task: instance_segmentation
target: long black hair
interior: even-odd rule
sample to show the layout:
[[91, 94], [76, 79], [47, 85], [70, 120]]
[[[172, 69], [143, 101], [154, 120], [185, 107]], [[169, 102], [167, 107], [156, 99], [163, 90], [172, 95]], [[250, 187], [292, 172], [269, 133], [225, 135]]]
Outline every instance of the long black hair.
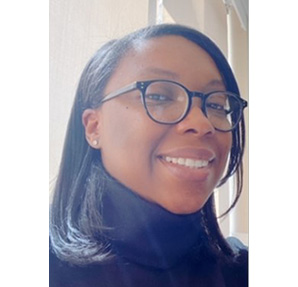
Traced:
[[[117, 40], [112, 40], [99, 49], [87, 64], [82, 74], [77, 90], [68, 125], [61, 162], [50, 211], [50, 237], [51, 247], [60, 259], [75, 264], [83, 265], [91, 263], [104, 262], [109, 256], [109, 249], [104, 239], [100, 237], [102, 229], [100, 206], [102, 191], [105, 187], [105, 175], [102, 171], [100, 151], [90, 147], [85, 138], [85, 133], [82, 121], [82, 114], [85, 109], [92, 108], [98, 108], [104, 90], [112, 74], [117, 68], [119, 62], [134, 45], [139, 41], [170, 35], [181, 36], [195, 43], [207, 52], [213, 59], [221, 75], [227, 90], [239, 95], [239, 90], [231, 68], [219, 48], [207, 37], [194, 29], [179, 25], [169, 24], [163, 24], [144, 28]], [[226, 182], [229, 177], [236, 173], [237, 189], [235, 200], [225, 214], [235, 205], [241, 193], [242, 185], [242, 160], [245, 138], [245, 127], [243, 119], [232, 133], [232, 146], [225, 176], [221, 179], [219, 186]], [[217, 220], [214, 205], [214, 199], [213, 194], [202, 209], [203, 222], [210, 249], [225, 258], [232, 258], [233, 253], [220, 231]], [[92, 169], [96, 164], [99, 160], [97, 176], [92, 176]]]

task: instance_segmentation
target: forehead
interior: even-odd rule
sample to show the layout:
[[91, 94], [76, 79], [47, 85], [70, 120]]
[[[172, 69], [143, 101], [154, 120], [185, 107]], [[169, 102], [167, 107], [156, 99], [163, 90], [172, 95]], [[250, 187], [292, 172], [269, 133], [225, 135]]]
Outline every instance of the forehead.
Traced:
[[191, 89], [199, 89], [210, 82], [215, 83], [223, 83], [220, 74], [213, 60], [207, 52], [194, 43], [180, 36], [163, 36], [146, 40], [136, 41], [134, 47], [123, 57], [109, 83], [107, 88], [108, 90], [111, 82], [112, 89], [119, 88], [134, 81], [158, 79], [168, 79], [178, 81], [185, 85]]

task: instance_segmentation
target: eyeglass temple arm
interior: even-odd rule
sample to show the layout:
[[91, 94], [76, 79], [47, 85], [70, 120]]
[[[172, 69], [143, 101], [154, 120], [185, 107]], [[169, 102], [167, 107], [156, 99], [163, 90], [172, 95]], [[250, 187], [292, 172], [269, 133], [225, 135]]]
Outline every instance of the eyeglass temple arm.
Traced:
[[137, 82], [135, 82], [116, 91], [112, 92], [102, 98], [101, 103], [105, 102], [114, 98], [121, 95], [131, 91], [137, 88]]

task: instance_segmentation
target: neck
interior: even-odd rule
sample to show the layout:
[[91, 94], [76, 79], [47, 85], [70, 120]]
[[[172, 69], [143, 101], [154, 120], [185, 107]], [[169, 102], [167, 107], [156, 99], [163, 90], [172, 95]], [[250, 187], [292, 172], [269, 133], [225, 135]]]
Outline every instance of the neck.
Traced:
[[107, 187], [103, 195], [102, 201], [103, 205], [102, 213], [103, 217], [103, 223], [105, 227], [105, 235], [110, 240], [113, 251], [119, 256], [130, 261], [140, 264], [165, 269], [173, 266], [180, 260], [191, 252], [193, 247], [197, 246], [202, 233], [201, 220], [201, 212], [197, 212], [189, 215], [180, 215], [174, 214], [155, 204], [144, 199], [114, 179], [110, 177], [107, 182]]

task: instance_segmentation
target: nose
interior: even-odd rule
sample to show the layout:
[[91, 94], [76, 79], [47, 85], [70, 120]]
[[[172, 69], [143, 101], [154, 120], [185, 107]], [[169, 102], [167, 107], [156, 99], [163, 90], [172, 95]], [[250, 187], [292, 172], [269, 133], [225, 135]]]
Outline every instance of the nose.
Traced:
[[176, 125], [176, 129], [178, 133], [183, 134], [187, 133], [190, 134], [200, 137], [207, 135], [212, 135], [216, 132], [213, 126], [207, 117], [206, 117], [201, 108], [201, 99], [197, 98], [193, 98], [192, 105], [189, 112], [186, 117], [182, 121], [177, 124]]

